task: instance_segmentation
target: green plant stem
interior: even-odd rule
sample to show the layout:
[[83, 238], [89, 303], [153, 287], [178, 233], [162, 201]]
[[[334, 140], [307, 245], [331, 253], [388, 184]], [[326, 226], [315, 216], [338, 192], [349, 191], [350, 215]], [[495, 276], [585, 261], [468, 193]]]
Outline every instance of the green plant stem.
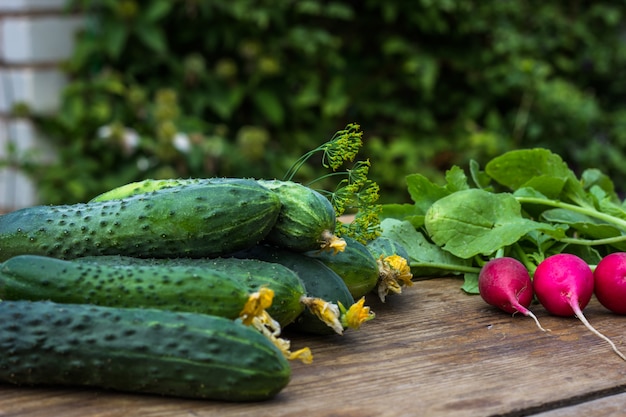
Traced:
[[593, 217], [614, 225], [626, 231], [626, 221], [611, 215], [594, 210], [558, 201], [532, 197], [522, 197], [516, 196], [517, 201], [521, 203], [534, 204], [546, 205], [554, 207], [566, 209]]
[[284, 176], [284, 180], [289, 181], [293, 180], [294, 177], [299, 170], [306, 162], [309, 158], [317, 152], [322, 150], [322, 147], [320, 146], [306, 153], [299, 158], [290, 168]]
[[513, 244], [513, 249], [518, 258], [519, 258], [520, 262], [522, 262], [529, 272], [531, 276], [534, 275], [534, 272], [537, 266], [532, 262], [530, 260], [528, 256], [524, 251], [519, 244], [515, 244], [514, 246]]
[[588, 239], [568, 238], [564, 238], [558, 239], [559, 242], [571, 244], [582, 245], [586, 246], [607, 245], [613, 244], [626, 241], [626, 235], [621, 235], [623, 236], [618, 236], [610, 238], [598, 239]]
[[423, 262], [411, 262], [410, 265], [411, 268], [430, 268], [437, 269], [441, 270], [462, 273], [480, 273], [481, 268], [477, 267], [452, 264], [433, 263]]

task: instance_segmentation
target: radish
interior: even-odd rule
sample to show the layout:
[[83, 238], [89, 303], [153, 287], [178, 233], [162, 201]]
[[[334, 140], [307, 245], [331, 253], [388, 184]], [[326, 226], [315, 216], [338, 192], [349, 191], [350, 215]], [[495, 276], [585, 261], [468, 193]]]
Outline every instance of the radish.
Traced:
[[618, 314], [626, 315], [626, 253], [622, 252], [617, 252], [605, 256], [597, 265], [594, 271], [594, 284], [596, 297], [601, 304], [609, 310]]
[[536, 316], [527, 308], [532, 301], [534, 293], [530, 276], [527, 269], [521, 262], [516, 259], [508, 257], [493, 258], [485, 264], [481, 269], [478, 280], [479, 292], [484, 301], [493, 306], [497, 307], [506, 312], [513, 314], [517, 312], [529, 317], [533, 318], [538, 327], [543, 331], [547, 331], [540, 324]]
[[545, 258], [537, 267], [534, 274], [533, 283], [534, 290], [539, 301], [550, 313], [559, 316], [576, 316], [590, 331], [609, 343], [616, 354], [626, 361], [626, 357], [621, 353], [610, 339], [595, 329], [587, 320], [582, 311], [590, 301], [594, 290], [594, 276], [591, 269], [584, 260], [572, 254], [562, 253]]

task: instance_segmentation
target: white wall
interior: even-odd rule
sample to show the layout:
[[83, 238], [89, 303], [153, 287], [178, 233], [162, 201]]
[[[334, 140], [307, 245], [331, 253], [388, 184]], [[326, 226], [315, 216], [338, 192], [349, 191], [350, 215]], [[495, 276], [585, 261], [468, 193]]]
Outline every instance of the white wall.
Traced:
[[[68, 15], [64, 10], [65, 0], [0, 0], [0, 156], [5, 156], [7, 144], [12, 143], [19, 151], [32, 150], [43, 154], [51, 152], [28, 120], [12, 117], [10, 111], [16, 103], [24, 102], [33, 110], [39, 112], [54, 112], [59, 104], [60, 92], [66, 81], [58, 66], [60, 62], [72, 53], [74, 34], [83, 22], [79, 16]], [[11, 168], [1, 168], [0, 173], [0, 213], [37, 204], [37, 193], [33, 182], [23, 174]]]

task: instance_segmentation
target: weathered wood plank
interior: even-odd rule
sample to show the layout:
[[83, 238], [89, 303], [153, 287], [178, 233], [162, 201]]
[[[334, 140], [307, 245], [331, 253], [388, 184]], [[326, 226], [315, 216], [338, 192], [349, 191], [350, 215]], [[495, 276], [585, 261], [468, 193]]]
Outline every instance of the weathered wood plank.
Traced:
[[569, 406], [550, 411], [540, 413], [535, 415], [537, 417], [582, 417], [591, 416], [614, 417], [623, 417], [626, 410], [626, 394], [617, 394], [608, 396], [595, 400], [586, 402], [573, 406]]
[[[605, 342], [588, 332], [578, 320], [551, 317], [539, 305], [533, 308], [544, 326], [553, 330], [550, 334], [540, 332], [531, 319], [519, 315], [513, 317], [487, 306], [478, 296], [468, 296], [459, 289], [461, 283], [457, 278], [418, 281], [402, 295], [389, 297], [385, 305], [373, 299], [368, 302], [378, 317], [357, 331], [348, 332], [343, 336], [312, 337], [287, 333], [294, 349], [308, 345], [316, 356], [312, 365], [293, 363], [293, 378], [287, 388], [271, 401], [251, 404], [196, 401], [89, 390], [0, 387], [0, 416], [39, 417], [61, 415], [68, 417], [110, 417], [129, 414], [154, 417], [185, 416], [300, 416], [304, 413], [318, 417], [345, 416], [450, 416], [522, 415], [566, 407], [573, 398], [578, 402], [626, 391], [626, 363], [613, 353]], [[586, 312], [591, 323], [614, 340], [619, 347], [626, 350], [626, 317], [613, 316], [593, 300]]]

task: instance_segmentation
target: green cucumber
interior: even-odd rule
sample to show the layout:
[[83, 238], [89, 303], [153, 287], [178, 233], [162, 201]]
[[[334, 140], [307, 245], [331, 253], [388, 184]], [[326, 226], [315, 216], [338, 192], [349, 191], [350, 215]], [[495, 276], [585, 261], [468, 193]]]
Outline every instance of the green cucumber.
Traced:
[[232, 278], [243, 282], [250, 290], [257, 291], [263, 286], [274, 290], [274, 297], [272, 305], [267, 309], [268, 313], [284, 327], [291, 323], [304, 312], [305, 308], [301, 301], [307, 294], [304, 284], [298, 275], [292, 270], [283, 265], [256, 259], [215, 258], [206, 260], [210, 267], [228, 274]]
[[[248, 292], [254, 292], [263, 287], [270, 288], [274, 293], [273, 303], [266, 311], [283, 327], [294, 321], [303, 311], [305, 307], [301, 302], [301, 298], [306, 295], [304, 285], [296, 273], [290, 269], [279, 264], [253, 259], [219, 258], [171, 258], [167, 259], [159, 258], [144, 259], [121, 256], [92, 256], [74, 259], [73, 262], [90, 263], [97, 265], [112, 265], [141, 266], [145, 265], [182, 268], [187, 267], [204, 270], [220, 275], [224, 274], [246, 288]], [[196, 289], [190, 287], [189, 291], [204, 292], [210, 291], [198, 285]]]
[[231, 278], [227, 273], [197, 266], [155, 265], [129, 265], [79, 262], [35, 255], [18, 255], [2, 263], [0, 270], [0, 300], [29, 300], [33, 301], [46, 300], [62, 303], [92, 304], [113, 307], [130, 307], [155, 308], [217, 315], [233, 319], [240, 316], [250, 296], [250, 291], [244, 284]]
[[[281, 208], [277, 221], [267, 237], [267, 242], [282, 247], [301, 252], [322, 248], [330, 248], [336, 251], [342, 250], [344, 241], [335, 236], [336, 216], [334, 209], [328, 199], [318, 192], [299, 183], [288, 181], [258, 179], [257, 183], [274, 192], [281, 201]], [[104, 201], [123, 198], [152, 191], [179, 187], [183, 185], [212, 183], [221, 179], [186, 178], [188, 179], [171, 179], [157, 180], [149, 179], [120, 186], [95, 197], [92, 201]]]
[[323, 248], [343, 249], [343, 241], [335, 236], [336, 217], [334, 209], [329, 200], [317, 191], [296, 182], [276, 180], [256, 180], [259, 184], [275, 192], [281, 201], [282, 205], [277, 221], [272, 229], [265, 238], [264, 242], [298, 252], [303, 252]]
[[[355, 301], [343, 280], [331, 269], [318, 260], [309, 257], [304, 254], [268, 245], [259, 245], [236, 253], [232, 256], [245, 259], [258, 259], [283, 265], [295, 272], [303, 282], [308, 297], [321, 299], [334, 304], [341, 304], [347, 308], [352, 305]], [[323, 322], [313, 313], [309, 309], [305, 309], [296, 319], [296, 320], [285, 328], [305, 333], [324, 335], [335, 333], [340, 333], [342, 329], [336, 329]]]
[[291, 374], [290, 365], [282, 352], [266, 337], [257, 330], [238, 321], [204, 314], [175, 312], [155, 309], [117, 308], [78, 304], [62, 304], [45, 301], [2, 301], [0, 305], [0, 316], [6, 318], [0, 322], [0, 381], [20, 385], [57, 385], [95, 387], [121, 391], [229, 401], [260, 401], [273, 397], [288, 384]]
[[56, 206], [34, 206], [10, 212], [0, 217], [0, 262], [20, 254], [34, 254], [66, 259], [90, 255], [107, 255], [118, 254], [141, 257], [213, 257], [240, 250], [255, 244], [267, 235], [276, 222], [281, 206], [277, 195], [252, 180], [238, 179], [223, 179], [212, 183], [179, 186], [137, 195], [122, 199], [98, 202]]
[[98, 195], [90, 200], [90, 202], [98, 202], [125, 198], [139, 194], [142, 194], [166, 188], [177, 187], [177, 186], [194, 184], [213, 183], [225, 180], [221, 178], [191, 179], [148, 179], [130, 183], [120, 186]]
[[368, 249], [365, 245], [354, 239], [349, 237], [344, 237], [346, 244], [344, 251], [336, 253], [325, 251], [315, 251], [307, 252], [306, 255], [314, 258], [322, 262], [340, 276], [344, 281], [354, 299], [357, 299], [369, 293], [376, 288], [379, 277], [379, 270], [377, 260]]

